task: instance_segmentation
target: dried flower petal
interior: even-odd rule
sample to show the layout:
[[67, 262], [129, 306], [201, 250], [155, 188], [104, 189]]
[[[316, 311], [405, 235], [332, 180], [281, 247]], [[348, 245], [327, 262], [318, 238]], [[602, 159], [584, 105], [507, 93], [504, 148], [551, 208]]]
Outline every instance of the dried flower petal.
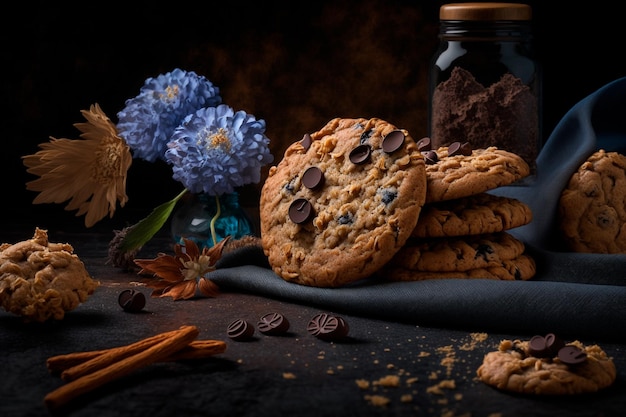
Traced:
[[82, 115], [87, 119], [87, 123], [77, 123], [73, 125], [82, 132], [80, 136], [83, 140], [61, 139], [51, 138], [50, 142], [38, 145], [42, 149], [33, 155], [24, 156], [23, 160], [28, 172], [41, 177], [26, 184], [28, 190], [40, 192], [32, 203], [62, 203], [69, 200], [65, 210], [78, 210], [77, 216], [85, 214], [85, 226], [90, 227], [108, 215], [112, 218], [118, 201], [123, 208], [128, 199], [125, 191], [127, 174], [132, 162], [132, 156], [126, 143], [119, 137], [115, 126], [96, 103], [90, 107], [89, 111], [81, 110]]
[[146, 285], [153, 289], [152, 297], [171, 297], [175, 300], [194, 298], [197, 288], [202, 295], [212, 297], [219, 293], [217, 285], [204, 276], [209, 272], [215, 270], [215, 264], [220, 259], [224, 246], [231, 238], [227, 237], [210, 248], [204, 248], [201, 252], [196, 243], [184, 238], [184, 245], [176, 244], [174, 248], [175, 256], [159, 253], [156, 259], [135, 259], [134, 261], [141, 269], [138, 274], [152, 274], [155, 278], [145, 280]]

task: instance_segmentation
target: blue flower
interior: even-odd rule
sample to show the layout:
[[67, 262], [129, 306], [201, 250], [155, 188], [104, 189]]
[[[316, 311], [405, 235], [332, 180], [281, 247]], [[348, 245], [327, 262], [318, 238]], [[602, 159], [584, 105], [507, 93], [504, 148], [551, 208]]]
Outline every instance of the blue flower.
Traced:
[[233, 192], [235, 188], [250, 183], [260, 182], [260, 171], [262, 166], [273, 161], [269, 148], [269, 140], [265, 134], [265, 122], [262, 118], [256, 121], [255, 117], [243, 111], [234, 112], [231, 107], [222, 104], [215, 107], [206, 107], [188, 115], [174, 131], [165, 154], [165, 160], [173, 166], [173, 179], [180, 181], [191, 193], [205, 193], [211, 195], [220, 195]]
[[147, 79], [141, 88], [139, 95], [126, 101], [124, 109], [117, 114], [118, 118], [117, 128], [119, 136], [123, 138], [133, 151], [133, 157], [141, 158], [151, 162], [157, 159], [164, 159], [164, 154], [167, 148], [167, 143], [175, 129], [186, 116], [202, 108], [216, 106], [222, 102], [218, 87], [214, 86], [208, 79], [193, 72], [188, 72], [180, 69], [176, 69], [171, 72]]

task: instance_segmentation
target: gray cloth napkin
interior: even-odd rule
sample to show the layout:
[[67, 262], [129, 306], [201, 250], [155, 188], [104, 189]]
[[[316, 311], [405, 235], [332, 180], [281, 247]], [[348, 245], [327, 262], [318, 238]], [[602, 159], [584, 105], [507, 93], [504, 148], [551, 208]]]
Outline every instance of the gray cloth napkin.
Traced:
[[626, 153], [626, 77], [611, 82], [578, 103], [563, 117], [546, 142], [537, 160], [537, 176], [530, 185], [501, 187], [491, 193], [519, 198], [533, 209], [533, 221], [528, 225], [511, 230], [512, 234], [526, 243], [528, 250], [537, 262], [537, 274], [531, 281], [499, 281], [483, 279], [452, 279], [411, 282], [389, 282], [372, 278], [341, 288], [314, 288], [286, 282], [272, 272], [259, 248], [249, 247], [226, 255], [218, 264], [218, 269], [206, 275], [222, 288], [251, 293], [291, 302], [312, 305], [335, 312], [424, 325], [467, 329], [471, 331], [495, 331], [505, 333], [543, 334], [553, 332], [568, 337], [626, 340], [626, 255], [578, 254], [559, 250], [554, 220], [560, 194], [571, 176], [588, 156], [598, 149]]

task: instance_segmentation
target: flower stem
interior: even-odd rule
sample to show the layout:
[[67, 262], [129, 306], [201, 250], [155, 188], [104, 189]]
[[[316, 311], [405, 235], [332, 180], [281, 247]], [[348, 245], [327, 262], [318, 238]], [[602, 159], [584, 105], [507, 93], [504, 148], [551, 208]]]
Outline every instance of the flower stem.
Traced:
[[210, 228], [214, 247], [216, 244], [217, 246], [217, 241], [215, 228], [215, 224], [216, 220], [220, 217], [221, 213], [221, 209], [218, 195], [215, 196], [216, 202], [216, 213], [211, 220], [210, 224]]

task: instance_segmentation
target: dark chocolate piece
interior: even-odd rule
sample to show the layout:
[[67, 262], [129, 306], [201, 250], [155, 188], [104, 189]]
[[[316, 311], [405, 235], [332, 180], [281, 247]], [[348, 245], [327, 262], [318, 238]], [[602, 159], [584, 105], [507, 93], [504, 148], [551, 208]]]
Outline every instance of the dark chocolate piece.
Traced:
[[384, 152], [388, 153], [392, 153], [399, 149], [403, 144], [405, 140], [405, 136], [403, 132], [399, 130], [395, 130], [386, 135], [382, 142], [382, 148]]
[[314, 214], [314, 210], [310, 202], [303, 198], [301, 198], [296, 200], [290, 205], [288, 213], [290, 218], [293, 222], [297, 224], [301, 224], [306, 222], [312, 218]]
[[254, 327], [250, 323], [245, 320], [241, 319], [237, 319], [230, 323], [227, 328], [227, 333], [228, 337], [236, 341], [241, 341], [250, 340], [254, 333]]
[[424, 158], [427, 165], [432, 165], [437, 163], [438, 161], [438, 156], [436, 152], [434, 151], [430, 150], [428, 151], [423, 151], [422, 154]]
[[425, 138], [420, 139], [417, 143], [418, 150], [422, 152], [426, 151], [430, 151], [432, 148], [432, 143], [431, 138], [427, 137], [423, 137]]
[[310, 135], [307, 133], [308, 134], [304, 134], [304, 135], [300, 142], [306, 151], [307, 150], [309, 149], [312, 143], [312, 139]]
[[258, 323], [258, 328], [262, 333], [270, 335], [274, 335], [286, 333], [288, 331], [290, 324], [288, 320], [280, 313], [275, 312], [273, 313], [269, 313], [261, 317]]
[[131, 312], [138, 312], [142, 310], [145, 306], [146, 302], [146, 297], [142, 292], [131, 289], [126, 289], [121, 292], [118, 297], [118, 304], [122, 307], [124, 311]]
[[351, 151], [349, 157], [350, 161], [355, 164], [363, 164], [369, 161], [371, 154], [371, 150], [370, 146], [364, 144], [358, 146]]
[[312, 166], [307, 169], [302, 176], [302, 182], [304, 186], [312, 190], [318, 189], [322, 187], [325, 181], [324, 173], [317, 167]]
[[308, 323], [307, 330], [310, 334], [320, 339], [330, 341], [339, 340], [347, 336], [349, 329], [348, 325], [343, 318], [324, 313], [320, 313], [313, 317]]
[[558, 358], [564, 363], [570, 365], [574, 365], [582, 363], [587, 360], [587, 353], [575, 346], [571, 345], [567, 345], [558, 350]]

